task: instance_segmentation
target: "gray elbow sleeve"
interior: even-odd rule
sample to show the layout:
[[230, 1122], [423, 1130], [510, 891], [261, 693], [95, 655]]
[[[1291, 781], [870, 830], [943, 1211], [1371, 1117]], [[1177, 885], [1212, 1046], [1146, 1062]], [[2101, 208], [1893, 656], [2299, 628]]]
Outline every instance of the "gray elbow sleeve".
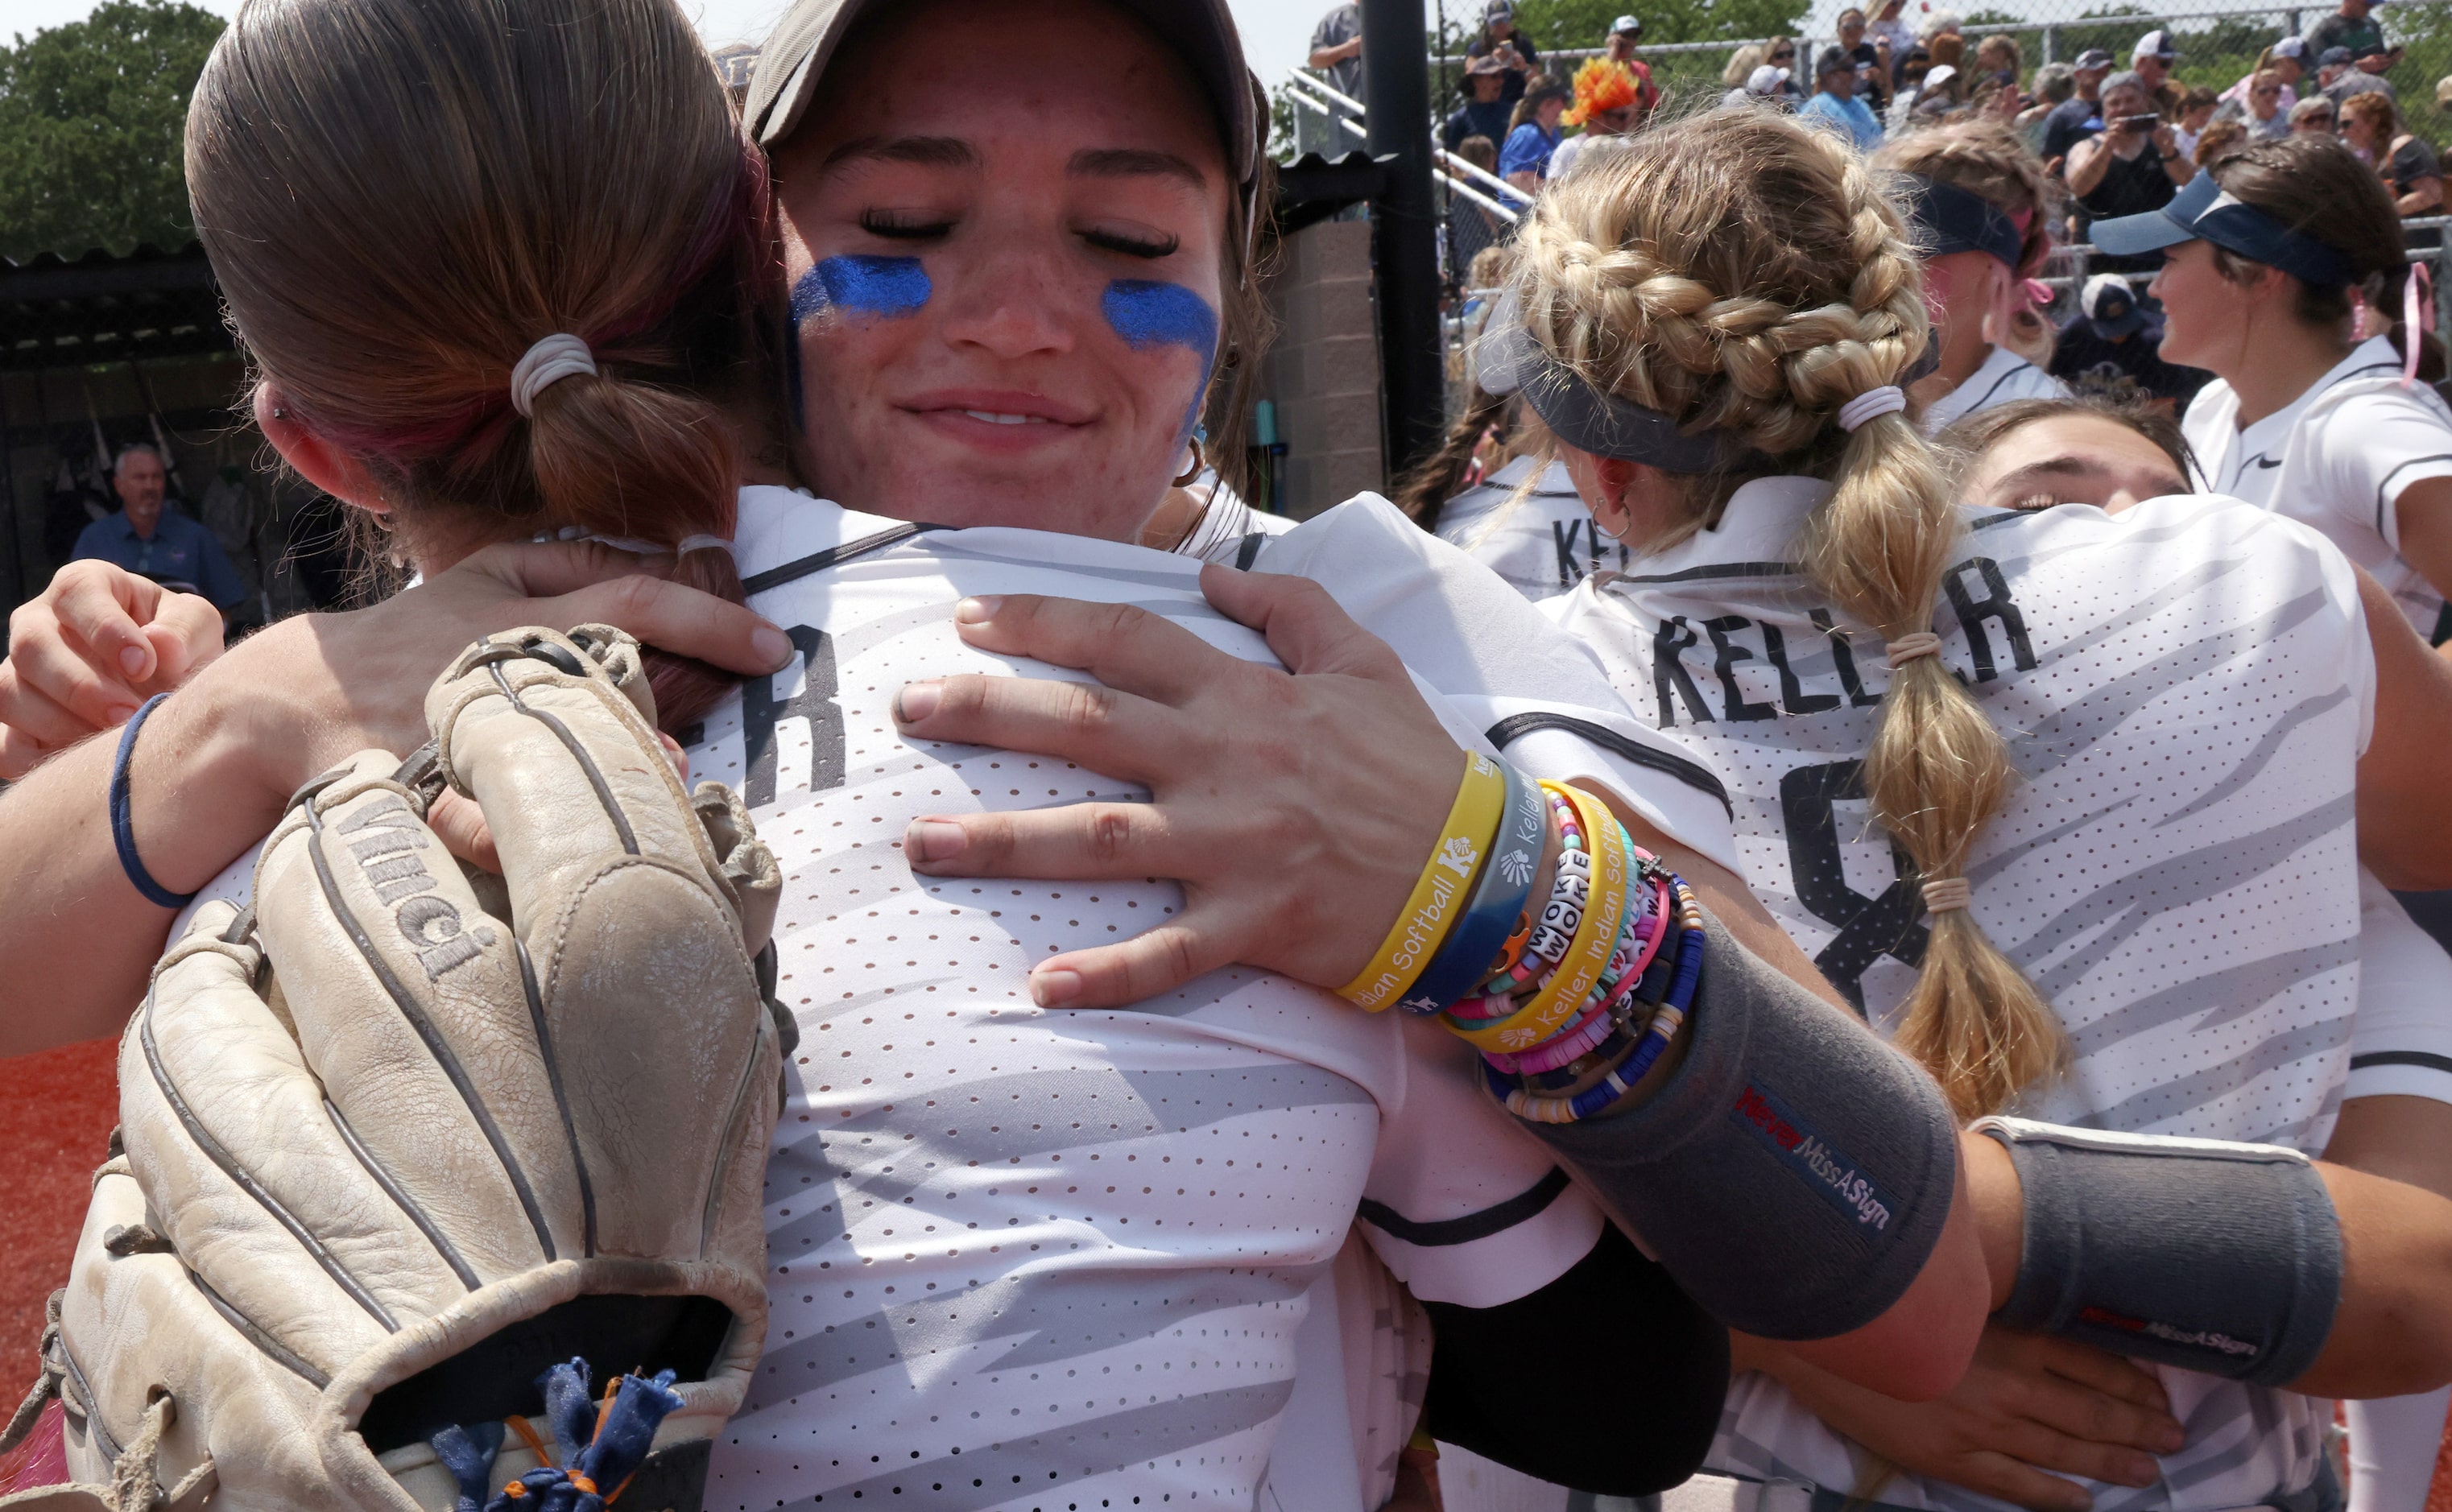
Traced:
[[1683, 1062], [1646, 1102], [1622, 1113], [1568, 1125], [1528, 1124], [1641, 1240], [1700, 1305], [1729, 1325], [1771, 1339], [1809, 1340], [1841, 1335], [1877, 1319], [1906, 1292], [1937, 1244], [1952, 1202], [1957, 1158], [1955, 1122], [1932, 1079], [1864, 1026], [1764, 963], [1706, 916], [1707, 953]]
[[1989, 1117], [1972, 1127], [2008, 1149], [2022, 1184], [2026, 1214], [2019, 1276], [2009, 1303], [1996, 1317], [2009, 1325], [2046, 1331], [2124, 1355], [2262, 1385], [2284, 1385], [2304, 1373], [2323, 1347], [2340, 1300], [2343, 1252], [2337, 1215], [2318, 1169], [2303, 1153], [2278, 1147], [2126, 1134]]

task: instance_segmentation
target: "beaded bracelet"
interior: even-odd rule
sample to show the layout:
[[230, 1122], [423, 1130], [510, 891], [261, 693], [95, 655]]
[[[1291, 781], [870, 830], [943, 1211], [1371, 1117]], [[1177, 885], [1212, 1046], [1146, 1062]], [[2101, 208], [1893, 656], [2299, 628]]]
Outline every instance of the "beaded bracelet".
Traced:
[[1337, 991], [1340, 996], [1367, 1011], [1379, 1011], [1396, 1002], [1421, 975], [1445, 933], [1451, 909], [1471, 881], [1497, 834], [1508, 790], [1499, 764], [1476, 753], [1470, 753], [1456, 796], [1442, 827], [1442, 837], [1428, 858], [1410, 898], [1362, 972]]
[[[1670, 968], [1671, 981], [1643, 1036], [1631, 1052], [1592, 1088], [1569, 1097], [1541, 1096], [1511, 1083], [1505, 1074], [1485, 1063], [1485, 1081], [1513, 1115], [1534, 1122], [1566, 1123], [1590, 1118], [1626, 1095], [1652, 1067], [1690, 1015], [1705, 952], [1701, 913], [1691, 888], [1671, 874], [1678, 916], [1678, 941]], [[1663, 966], [1662, 957], [1656, 954], [1647, 978]]]

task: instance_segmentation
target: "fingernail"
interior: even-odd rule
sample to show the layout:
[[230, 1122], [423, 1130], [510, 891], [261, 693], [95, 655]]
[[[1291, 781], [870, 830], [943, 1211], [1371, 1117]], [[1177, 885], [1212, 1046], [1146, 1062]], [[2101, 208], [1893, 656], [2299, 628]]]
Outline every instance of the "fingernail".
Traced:
[[990, 619], [1000, 606], [1002, 596], [980, 596], [963, 599], [956, 607], [954, 618], [957, 623], [971, 624], [983, 623]]
[[1061, 1006], [1078, 997], [1082, 990], [1082, 979], [1078, 972], [1059, 968], [1034, 972], [1028, 980], [1034, 1003], [1042, 1008]]
[[755, 652], [778, 670], [788, 664], [796, 651], [789, 637], [781, 629], [769, 625], [761, 625], [752, 634], [752, 645]]
[[144, 674], [148, 658], [146, 651], [140, 647], [131, 645], [123, 648], [119, 656], [119, 660], [125, 672], [133, 677]]
[[121, 704], [110, 706], [106, 712], [107, 724], [114, 728], [123, 725], [136, 713], [136, 706]]
[[2160, 1452], [2166, 1454], [2175, 1453], [2185, 1447], [2185, 1436], [2184, 1430], [2174, 1426], [2159, 1436], [2157, 1440], [2157, 1445]]
[[920, 819], [912, 822], [906, 829], [904, 846], [907, 859], [914, 862], [931, 863], [948, 859], [959, 854], [967, 847], [967, 833], [960, 825], [944, 820]]
[[904, 685], [896, 695], [893, 709], [898, 721], [903, 723], [916, 722], [926, 718], [936, 711], [941, 700], [941, 684], [934, 681], [920, 681]]

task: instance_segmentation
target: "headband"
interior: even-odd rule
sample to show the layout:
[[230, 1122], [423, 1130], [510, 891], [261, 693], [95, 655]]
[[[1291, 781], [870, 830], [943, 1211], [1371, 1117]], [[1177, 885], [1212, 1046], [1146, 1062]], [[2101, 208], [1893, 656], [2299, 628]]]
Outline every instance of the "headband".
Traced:
[[2092, 244], [2102, 250], [2123, 256], [2159, 250], [2192, 240], [2203, 240], [2250, 260], [2282, 269], [2314, 287], [2341, 286], [2355, 282], [2356, 272], [2347, 255], [2328, 243], [2290, 228], [2268, 213], [2223, 190], [2210, 172], [2202, 172], [2161, 209], [2095, 223], [2088, 234]]
[[1909, 175], [1908, 213], [1919, 249], [1927, 258], [1966, 251], [1982, 251], [2013, 269], [2020, 265], [2025, 246], [2025, 235], [2013, 215], [1970, 190], [1919, 175]]
[[1640, 462], [1669, 473], [1692, 476], [1731, 470], [1763, 460], [1726, 430], [1686, 435], [1671, 416], [1604, 392], [1549, 356], [1523, 324], [1516, 294], [1505, 293], [1493, 311], [1475, 351], [1476, 381], [1486, 392], [1500, 396], [1518, 393], [1560, 440], [1595, 455]]

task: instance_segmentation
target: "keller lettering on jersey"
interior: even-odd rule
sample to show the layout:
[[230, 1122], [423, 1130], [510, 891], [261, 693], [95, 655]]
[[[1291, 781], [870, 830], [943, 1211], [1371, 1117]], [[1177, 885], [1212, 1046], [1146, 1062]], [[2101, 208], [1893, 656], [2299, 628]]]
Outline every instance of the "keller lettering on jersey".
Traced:
[[[1675, 728], [1681, 705], [1689, 722], [1745, 722], [1825, 713], [1842, 707], [1869, 707], [1880, 702], [1880, 689], [1868, 689], [1853, 643], [1827, 607], [1814, 607], [1809, 615], [1829, 651], [1830, 670], [1809, 679], [1796, 668], [1785, 632], [1775, 623], [1734, 613], [1693, 621], [1682, 614], [1662, 619], [1653, 634], [1653, 682], [1659, 725]], [[1945, 579], [1944, 593], [1967, 638], [1973, 682], [1995, 681], [2005, 661], [2023, 672], [2037, 666], [2026, 620], [1996, 560], [1974, 556], [1952, 569]], [[1709, 698], [1684, 657], [1689, 651], [1716, 685], [1717, 698]], [[1877, 672], [1883, 663], [1877, 651], [1868, 658]], [[1952, 668], [1964, 681], [1969, 672]]]

